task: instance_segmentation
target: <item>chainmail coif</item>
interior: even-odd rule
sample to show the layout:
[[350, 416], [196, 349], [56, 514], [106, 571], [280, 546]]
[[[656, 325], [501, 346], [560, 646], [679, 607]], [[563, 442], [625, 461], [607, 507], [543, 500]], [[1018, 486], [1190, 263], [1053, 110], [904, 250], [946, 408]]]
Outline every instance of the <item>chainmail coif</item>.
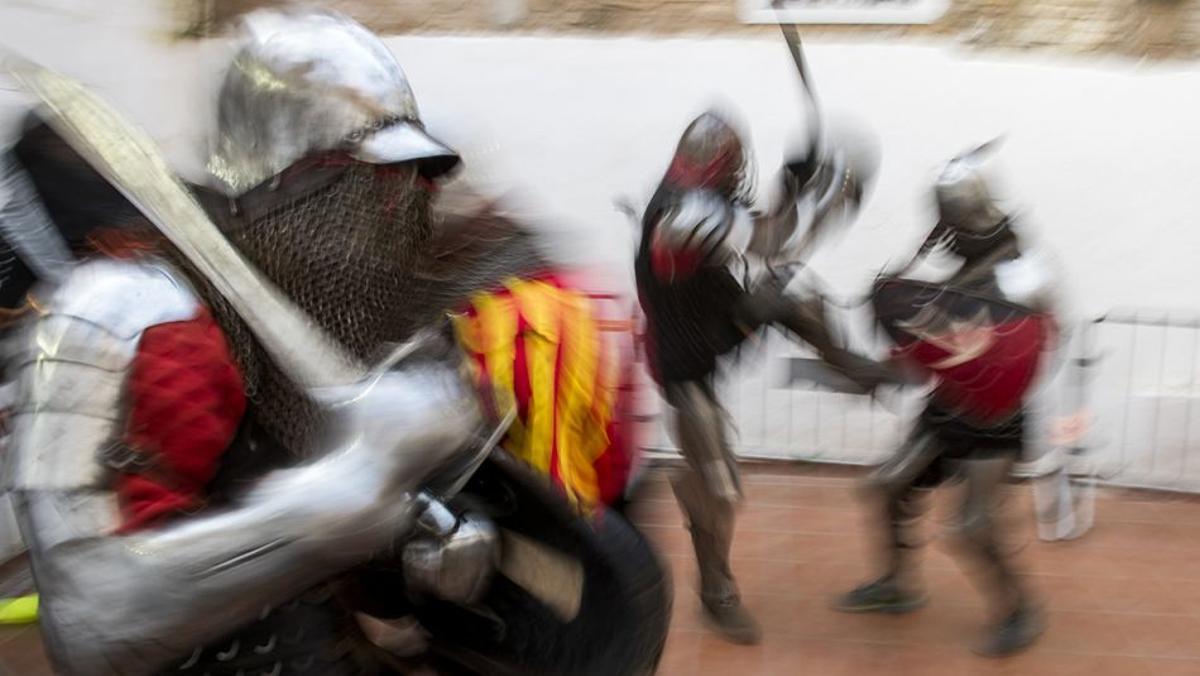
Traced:
[[[385, 356], [390, 345], [405, 341], [417, 329], [424, 313], [416, 311], [421, 303], [415, 291], [415, 271], [432, 232], [428, 191], [418, 183], [411, 167], [384, 167], [354, 162], [322, 161], [291, 169], [270, 185], [258, 187], [231, 204], [219, 199], [209, 205], [227, 237], [254, 265], [334, 339], [367, 365]], [[323, 425], [321, 410], [276, 366], [234, 309], [176, 253], [173, 257], [187, 270], [226, 336], [245, 377], [254, 422], [294, 455], [308, 456]]]
[[[352, 162], [334, 164], [316, 162], [286, 171], [274, 186], [262, 186], [235, 201], [233, 211], [226, 199], [207, 197], [207, 207], [231, 242], [261, 271], [336, 340], [368, 365], [385, 356], [391, 346], [408, 338], [418, 329], [432, 324], [474, 292], [545, 265], [531, 234], [507, 218], [481, 213], [448, 218], [435, 229], [430, 207], [431, 195], [405, 166], [387, 167]], [[272, 361], [233, 308], [177, 252], [172, 257], [187, 271], [224, 331], [245, 378], [254, 422], [294, 455], [306, 456], [317, 450], [313, 445], [324, 426], [322, 412]]]

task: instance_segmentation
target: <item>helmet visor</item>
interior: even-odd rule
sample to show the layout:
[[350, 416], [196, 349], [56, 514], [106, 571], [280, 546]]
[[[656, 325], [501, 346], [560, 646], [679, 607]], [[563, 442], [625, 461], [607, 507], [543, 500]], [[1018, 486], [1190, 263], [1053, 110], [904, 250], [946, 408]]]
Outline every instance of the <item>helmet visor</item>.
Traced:
[[453, 170], [460, 162], [460, 157], [456, 152], [427, 134], [419, 124], [405, 119], [368, 134], [350, 153], [355, 159], [372, 164], [392, 164], [411, 161], [418, 163], [421, 174], [427, 178], [437, 178]]

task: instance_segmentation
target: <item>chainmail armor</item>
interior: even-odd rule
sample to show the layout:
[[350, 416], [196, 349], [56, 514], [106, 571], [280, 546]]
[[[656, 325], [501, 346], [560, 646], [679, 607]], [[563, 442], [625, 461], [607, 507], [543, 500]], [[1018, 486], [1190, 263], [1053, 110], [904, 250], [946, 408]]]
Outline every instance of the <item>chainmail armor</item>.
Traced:
[[[435, 233], [429, 193], [401, 169], [354, 163], [335, 167], [302, 163], [271, 185], [252, 191], [235, 202], [198, 188], [198, 196], [212, 218], [242, 253], [330, 334], [360, 358], [369, 361], [455, 307], [474, 292], [494, 287], [506, 278], [529, 273], [546, 265], [531, 234], [513, 221], [488, 210], [440, 218]], [[280, 608], [264, 609], [263, 617], [182, 659], [163, 673], [254, 674], [306, 674], [397, 673], [360, 632], [334, 582], [322, 584]], [[161, 235], [141, 233], [186, 273], [218, 322], [243, 373], [250, 402], [247, 425], [224, 465], [214, 488], [218, 495], [229, 495], [270, 467], [288, 464], [288, 458], [313, 454], [323, 426], [322, 412], [271, 360], [232, 306]]]
[[[203, 195], [208, 210], [228, 237], [247, 259], [347, 350], [367, 364], [385, 355], [389, 345], [406, 340], [417, 327], [419, 299], [414, 292], [415, 269], [432, 233], [428, 191], [419, 186], [411, 167], [385, 167], [324, 159], [304, 162], [232, 202], [211, 194]], [[233, 307], [176, 252], [171, 256], [187, 271], [224, 332], [243, 373], [255, 423], [294, 455], [308, 456], [323, 425], [322, 412], [272, 361]]]
[[[385, 357], [390, 346], [408, 339], [418, 328], [433, 324], [472, 293], [544, 265], [532, 236], [510, 220], [489, 212], [447, 217], [435, 226], [429, 191], [421, 187], [409, 165], [393, 167], [311, 160], [298, 164], [268, 185], [261, 186], [233, 202], [212, 193], [200, 194], [208, 212], [240, 251], [329, 334], [366, 363]], [[171, 257], [187, 271], [224, 332], [244, 375], [255, 423], [293, 455], [309, 456], [324, 424], [321, 411], [273, 362], [232, 306], [176, 252]]]

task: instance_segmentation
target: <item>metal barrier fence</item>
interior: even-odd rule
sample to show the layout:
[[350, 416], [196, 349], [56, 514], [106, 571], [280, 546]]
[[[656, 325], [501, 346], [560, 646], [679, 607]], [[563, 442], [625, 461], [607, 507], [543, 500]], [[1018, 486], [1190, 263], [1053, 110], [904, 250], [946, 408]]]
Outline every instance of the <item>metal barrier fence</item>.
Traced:
[[1083, 444], [1100, 479], [1109, 483], [1128, 486], [1200, 492], [1200, 417], [1195, 410], [1200, 403], [1200, 318], [1142, 311], [1106, 314], [1084, 327], [1084, 350], [1092, 363], [1086, 408], [1091, 416], [1090, 433]]

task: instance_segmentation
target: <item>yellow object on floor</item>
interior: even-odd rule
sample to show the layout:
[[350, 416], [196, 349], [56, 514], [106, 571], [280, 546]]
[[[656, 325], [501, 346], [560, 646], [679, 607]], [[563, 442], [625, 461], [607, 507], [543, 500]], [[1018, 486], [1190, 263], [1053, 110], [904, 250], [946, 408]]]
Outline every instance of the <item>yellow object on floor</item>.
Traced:
[[24, 624], [36, 622], [38, 617], [38, 596], [35, 594], [27, 596], [0, 600], [0, 624]]

